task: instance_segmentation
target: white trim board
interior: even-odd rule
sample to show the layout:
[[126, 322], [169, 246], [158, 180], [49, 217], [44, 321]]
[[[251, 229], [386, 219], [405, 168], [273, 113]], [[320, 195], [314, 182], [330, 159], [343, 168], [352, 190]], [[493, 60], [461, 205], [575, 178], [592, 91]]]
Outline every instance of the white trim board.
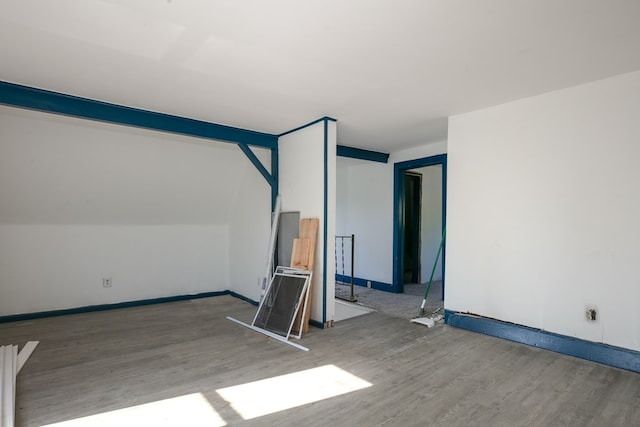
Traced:
[[0, 346], [0, 427], [14, 427], [15, 418], [16, 382], [17, 375], [31, 355], [39, 342], [37, 341], [28, 341], [18, 354], [18, 346], [14, 345], [8, 345]]

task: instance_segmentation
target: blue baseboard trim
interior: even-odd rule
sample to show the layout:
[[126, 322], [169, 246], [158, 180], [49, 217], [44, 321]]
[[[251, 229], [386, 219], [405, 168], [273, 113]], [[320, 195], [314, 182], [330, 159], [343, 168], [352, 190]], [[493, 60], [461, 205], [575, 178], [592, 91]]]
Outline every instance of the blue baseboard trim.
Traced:
[[445, 310], [445, 323], [452, 326], [537, 347], [572, 356], [635, 372], [640, 373], [640, 352], [632, 350], [600, 343], [583, 340], [576, 338], [488, 318]]
[[3, 316], [0, 317], [0, 323], [4, 323], [22, 321], [61, 316], [84, 313], [110, 310], [133, 307], [196, 299], [229, 295], [242, 300], [257, 307], [258, 303], [246, 297], [229, 290], [224, 291], [208, 292], [202, 293], [156, 298], [109, 304], [94, 305], [68, 309]]
[[183, 295], [132, 301], [118, 303], [87, 306], [75, 308], [49, 311], [4, 316], [0, 317], [0, 323], [29, 320], [42, 318], [53, 317], [76, 314], [91, 312], [133, 307], [194, 299], [204, 298], [225, 295], [229, 295], [230, 291], [218, 291], [216, 292], [210, 292], [188, 295]]
[[[368, 282], [371, 282], [371, 288], [384, 291], [390, 292], [394, 292], [394, 288], [391, 284], [362, 278], [354, 277], [354, 285], [364, 287], [368, 287]], [[350, 284], [351, 276], [336, 274], [334, 279], [338, 282], [341, 282], [346, 284]]]
[[[256, 301], [230, 290], [210, 292], [149, 299], [118, 303], [87, 306], [69, 309], [67, 309], [4, 316], [0, 316], [0, 323], [6, 323], [69, 315], [126, 308], [180, 301], [203, 298], [222, 296], [228, 295], [241, 300], [257, 307], [260, 304]], [[321, 322], [310, 319], [309, 324], [317, 328], [324, 329], [325, 325]]]
[[309, 319], [309, 325], [320, 329], [324, 329], [325, 327], [325, 325], [321, 322], [311, 319]]
[[251, 299], [235, 292], [233, 291], [227, 291], [229, 295], [241, 300], [249, 303], [257, 307], [259, 304], [259, 302]]

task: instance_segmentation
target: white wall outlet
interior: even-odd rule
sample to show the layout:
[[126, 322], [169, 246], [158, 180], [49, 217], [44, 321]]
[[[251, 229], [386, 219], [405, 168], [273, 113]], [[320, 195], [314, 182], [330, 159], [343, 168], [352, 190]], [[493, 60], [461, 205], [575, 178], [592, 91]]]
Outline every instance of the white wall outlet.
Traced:
[[371, 281], [367, 281], [367, 288], [371, 288], [372, 286]]
[[112, 287], [112, 278], [103, 278], [103, 286], [104, 288], [108, 288]]

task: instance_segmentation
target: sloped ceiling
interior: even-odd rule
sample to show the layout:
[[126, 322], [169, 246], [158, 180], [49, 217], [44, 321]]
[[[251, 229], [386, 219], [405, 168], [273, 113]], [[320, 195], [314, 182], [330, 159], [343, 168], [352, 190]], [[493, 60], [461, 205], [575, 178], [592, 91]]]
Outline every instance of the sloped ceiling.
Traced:
[[333, 0], [319, 1], [291, 0], [56, 0], [3, 0], [0, 4], [0, 80], [259, 131], [278, 134], [325, 115], [339, 119], [339, 144], [388, 152], [447, 138], [447, 117], [453, 115], [640, 69], [640, 0]]

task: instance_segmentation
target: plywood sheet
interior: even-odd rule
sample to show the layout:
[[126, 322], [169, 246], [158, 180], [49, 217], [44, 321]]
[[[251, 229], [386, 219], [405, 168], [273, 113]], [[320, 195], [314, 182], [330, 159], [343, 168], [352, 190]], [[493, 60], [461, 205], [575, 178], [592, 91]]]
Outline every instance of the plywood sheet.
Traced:
[[298, 238], [293, 240], [293, 244], [291, 258], [291, 262], [290, 267], [305, 270], [310, 270], [309, 266], [310, 260], [310, 240], [306, 238]]
[[303, 218], [300, 222], [300, 226], [299, 237], [305, 239], [309, 239], [310, 243], [309, 259], [308, 270], [313, 270], [314, 266], [317, 237], [319, 226], [319, 218]]
[[[314, 271], [315, 251], [317, 244], [317, 238], [319, 226], [319, 218], [303, 218], [300, 222], [300, 239], [309, 239], [309, 250], [307, 270]], [[299, 331], [298, 327], [302, 322], [302, 332], [305, 333], [309, 331], [309, 323], [311, 308], [311, 302], [313, 298], [313, 288], [310, 284], [309, 288], [304, 320], [301, 319], [302, 309], [299, 314], [294, 324], [295, 332]]]

